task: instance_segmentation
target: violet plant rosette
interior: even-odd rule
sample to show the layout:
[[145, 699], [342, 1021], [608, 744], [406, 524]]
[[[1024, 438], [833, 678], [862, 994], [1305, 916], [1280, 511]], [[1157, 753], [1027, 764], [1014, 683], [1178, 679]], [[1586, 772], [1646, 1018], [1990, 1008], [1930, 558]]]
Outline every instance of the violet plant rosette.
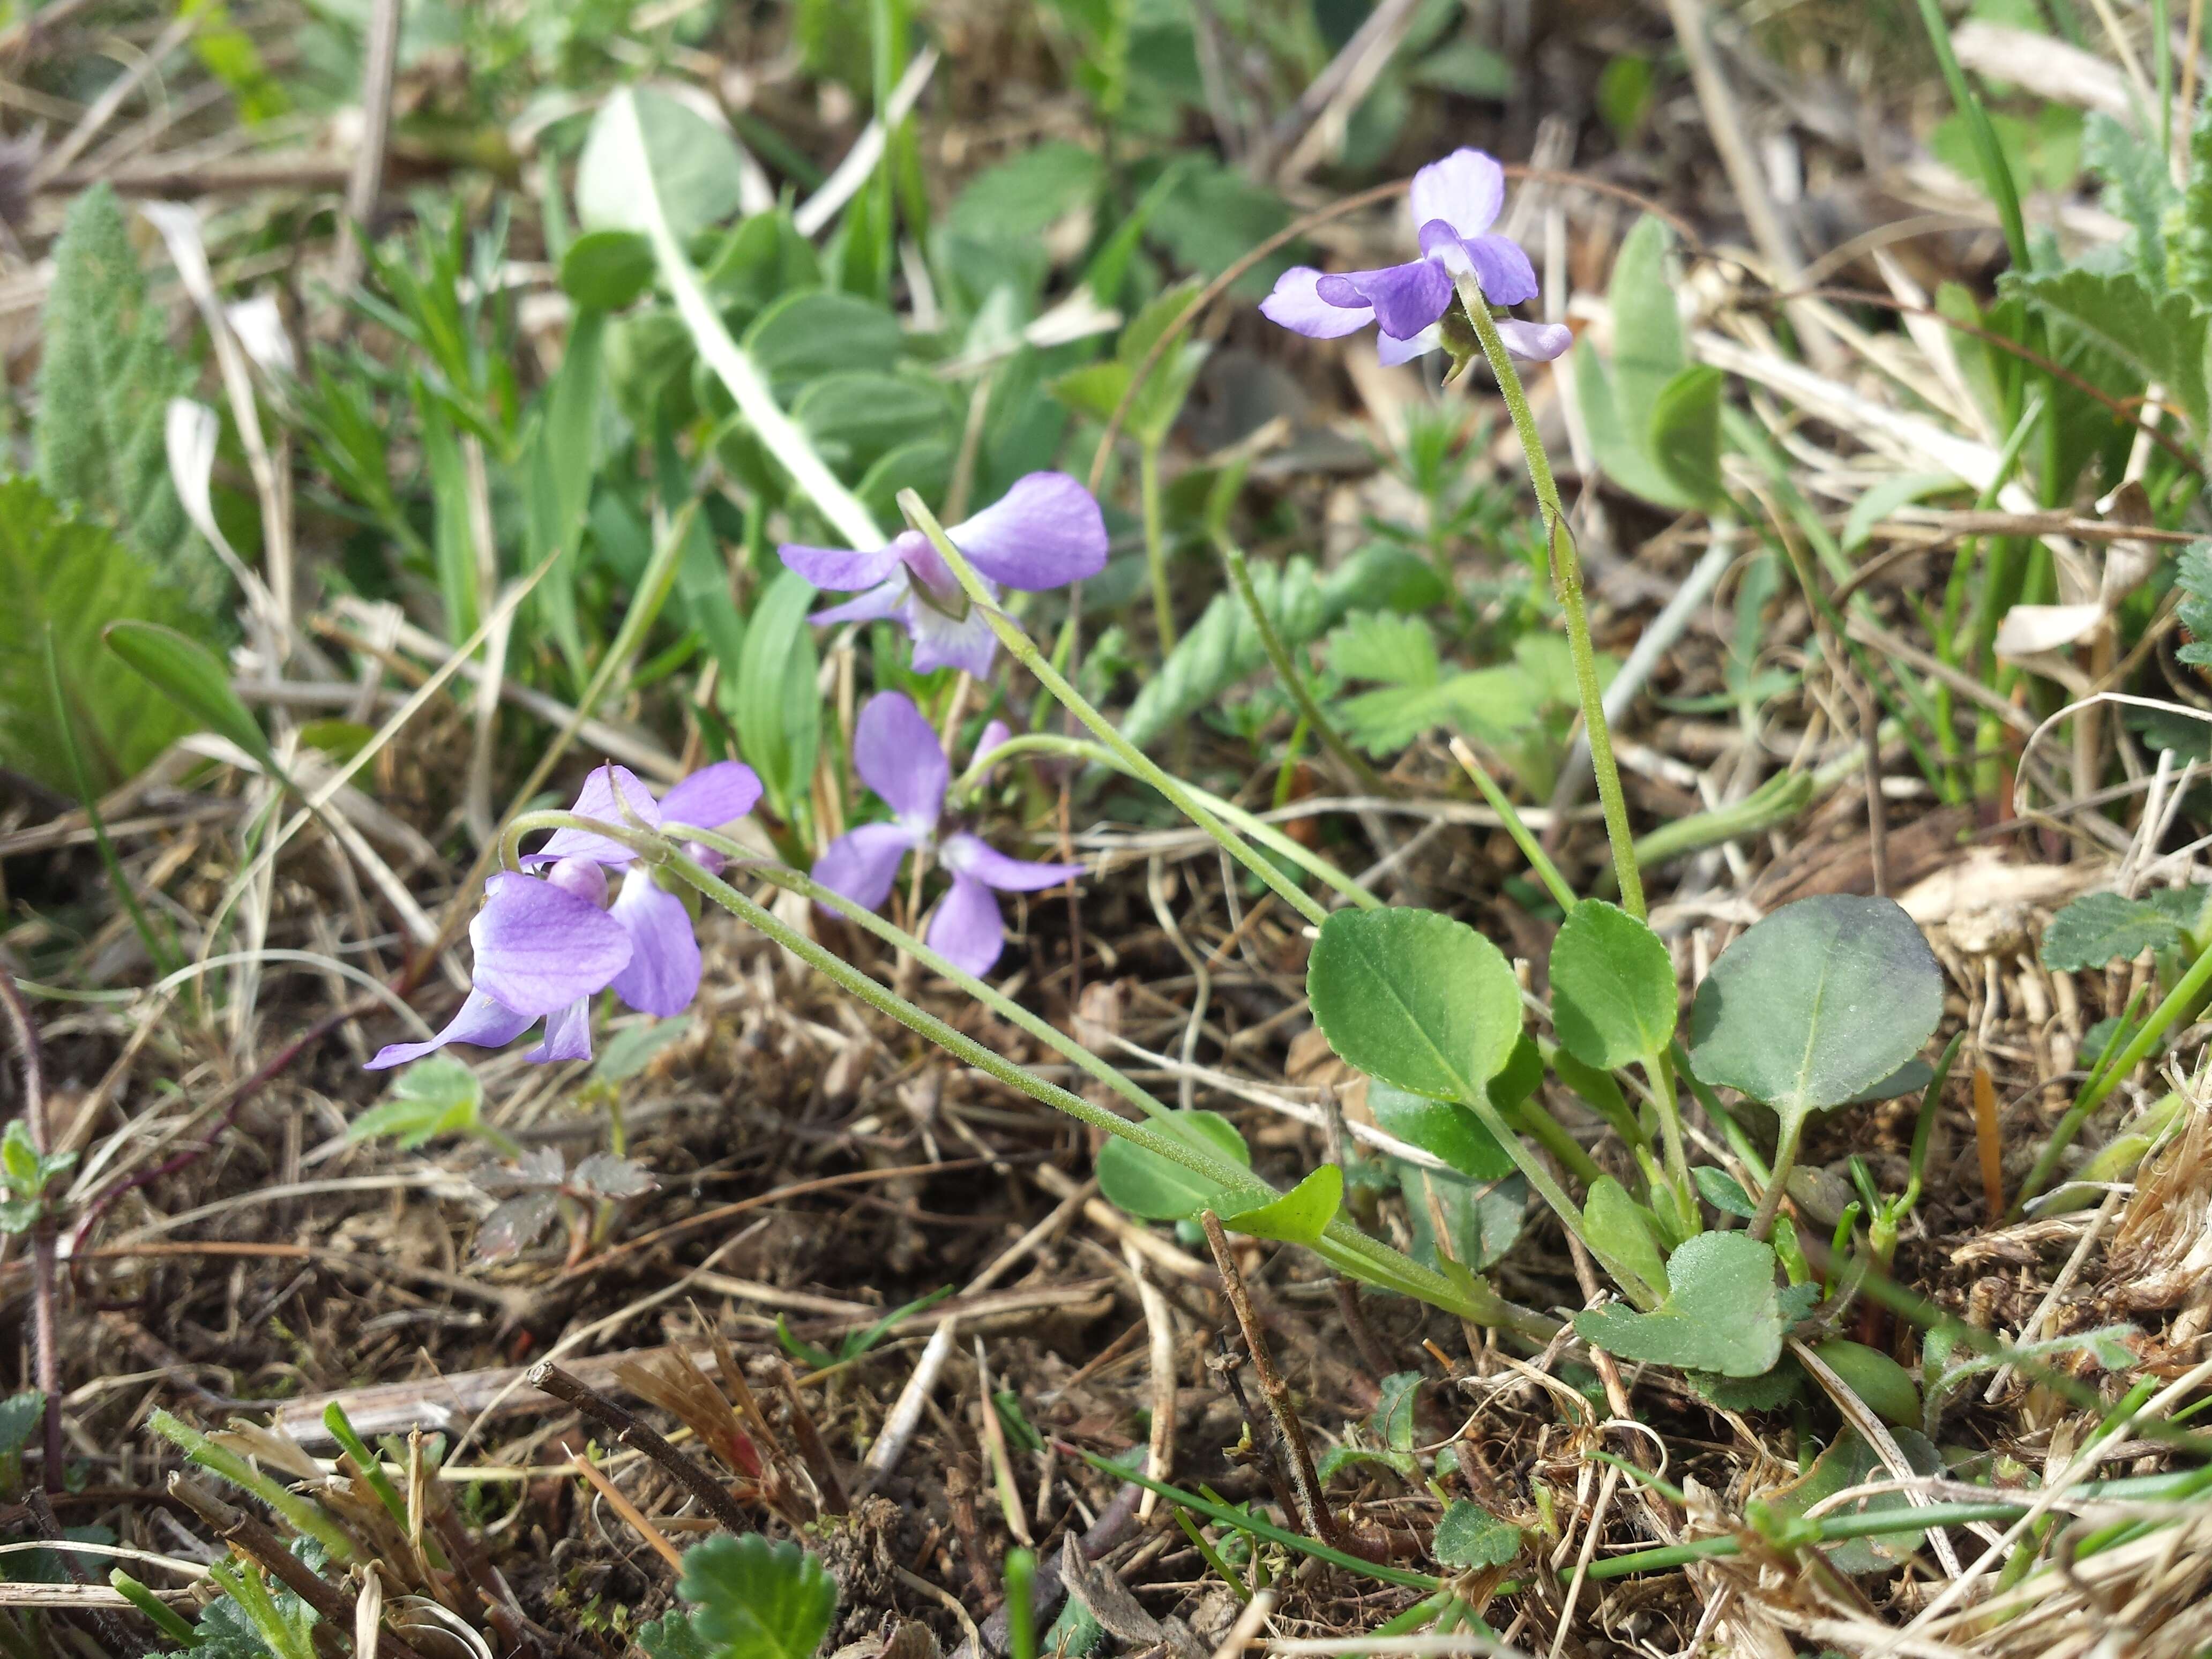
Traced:
[[[952, 665], [981, 678], [988, 673], [996, 639], [926, 536], [908, 529], [879, 549], [868, 551], [787, 544], [778, 549], [784, 563], [818, 587], [836, 591], [861, 590], [855, 598], [811, 616], [820, 624], [898, 617], [914, 641], [913, 666], [918, 673]], [[999, 586], [1042, 592], [1097, 574], [1107, 562], [1108, 540], [1099, 506], [1080, 483], [1065, 473], [1042, 471], [1024, 476], [993, 506], [949, 529], [947, 535], [996, 592]]]
[[[658, 884], [633, 850], [605, 836], [564, 828], [520, 861], [524, 870], [495, 872], [487, 881], [485, 902], [469, 928], [474, 957], [471, 990], [447, 1026], [428, 1041], [386, 1046], [366, 1066], [379, 1070], [413, 1060], [453, 1042], [502, 1047], [543, 1018], [544, 1037], [524, 1058], [538, 1062], [591, 1058], [590, 999], [609, 988], [634, 1010], [663, 1018], [682, 1012], [699, 988], [701, 958], [690, 914], [679, 896]], [[744, 816], [759, 799], [763, 787], [750, 767], [726, 761], [690, 774], [659, 799], [629, 769], [609, 763], [590, 774], [570, 811], [612, 824], [632, 819], [653, 830], [668, 823], [715, 830]], [[719, 869], [720, 856], [692, 845], [690, 857]], [[623, 872], [620, 893], [609, 903], [610, 870]]]
[[[995, 964], [1004, 948], [1004, 925], [996, 893], [1042, 891], [1084, 873], [1081, 865], [1024, 861], [1005, 855], [968, 831], [939, 832], [951, 768], [937, 734], [909, 696], [888, 691], [872, 697], [855, 722], [851, 756], [859, 776], [893, 810], [893, 819], [860, 826], [831, 842], [811, 872], [814, 881], [872, 910], [882, 905], [891, 891], [908, 852], [930, 850], [952, 878], [949, 890], [939, 904], [925, 935], [927, 945], [955, 965], [980, 978]], [[979, 758], [1005, 739], [1006, 728], [994, 721], [977, 747]]]
[[[1455, 301], [1456, 276], [1471, 271], [1486, 299], [1496, 306], [1513, 306], [1537, 296], [1539, 287], [1528, 254], [1511, 239], [1489, 231], [1504, 202], [1504, 175], [1498, 161], [1483, 151], [1464, 147], [1418, 171], [1409, 197], [1421, 257], [1400, 265], [1334, 275], [1301, 265], [1285, 271], [1260, 309], [1276, 324], [1312, 338], [1335, 338], [1352, 333], [1373, 322], [1378, 325], [1378, 357], [1388, 366], [1445, 347], [1443, 321]], [[1561, 356], [1572, 343], [1566, 327], [1500, 317], [1495, 323], [1509, 350], [1522, 358], [1547, 361]]]

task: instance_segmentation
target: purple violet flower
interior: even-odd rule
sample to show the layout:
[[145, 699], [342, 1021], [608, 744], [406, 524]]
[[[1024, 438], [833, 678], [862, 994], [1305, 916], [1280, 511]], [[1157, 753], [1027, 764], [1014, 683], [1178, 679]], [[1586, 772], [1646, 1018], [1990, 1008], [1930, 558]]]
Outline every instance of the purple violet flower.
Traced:
[[[1421, 258], [1397, 266], [1333, 275], [1300, 265], [1285, 272], [1260, 308], [1273, 322], [1311, 338], [1332, 338], [1351, 334], [1372, 321], [1379, 323], [1378, 356], [1385, 365], [1401, 363], [1443, 346], [1439, 322], [1454, 302], [1455, 274], [1472, 270], [1486, 298], [1496, 306], [1511, 306], [1535, 297], [1540, 289], [1527, 253], [1510, 238], [1488, 233], [1504, 202], [1504, 171], [1493, 156], [1464, 147], [1418, 171], [1411, 185], [1410, 201]], [[1573, 339], [1566, 327], [1498, 318], [1496, 324], [1510, 351], [1526, 359], [1551, 360], [1565, 352]]]
[[[860, 778], [893, 809], [892, 821], [864, 824], [832, 842], [813, 866], [814, 880], [870, 909], [879, 908], [892, 890], [902, 860], [909, 850], [929, 848], [951, 875], [951, 889], [937, 908], [925, 938], [931, 949], [978, 978], [990, 970], [1003, 950], [1004, 922], [994, 891], [1040, 891], [1084, 873], [1081, 865], [1030, 862], [1008, 858], [969, 832], [938, 834], [951, 768], [936, 733], [908, 696], [890, 691], [872, 697], [857, 720], [851, 751]], [[978, 746], [979, 757], [1006, 740], [1006, 727], [994, 721]]]
[[[864, 590], [854, 599], [814, 614], [809, 620], [823, 623], [899, 617], [914, 641], [913, 667], [921, 673], [951, 665], [981, 678], [988, 674], [997, 641], [984, 617], [975, 610], [939, 553], [922, 533], [909, 529], [872, 552], [784, 544], [778, 551], [785, 564], [819, 587], [839, 591]], [[1066, 473], [1040, 471], [1020, 477], [995, 505], [946, 530], [948, 537], [988, 583], [1030, 591], [1043, 591], [1097, 574], [1107, 562], [1108, 542], [1100, 508], [1086, 489]]]
[[[485, 902], [469, 929], [475, 957], [472, 988], [449, 1024], [428, 1042], [386, 1045], [367, 1065], [371, 1070], [409, 1062], [453, 1042], [494, 1048], [509, 1042], [543, 1018], [544, 1038], [525, 1059], [543, 1061], [591, 1057], [589, 999], [609, 987], [631, 1008], [662, 1018], [679, 1012], [693, 1000], [701, 979], [701, 958], [690, 913], [680, 897], [657, 884], [647, 868], [629, 869], [611, 906], [606, 871], [635, 865], [637, 854], [607, 837], [564, 828], [521, 863], [544, 876], [502, 871], [488, 878]], [[633, 817], [656, 830], [665, 822], [714, 829], [746, 815], [759, 799], [762, 787], [750, 767], [725, 761], [683, 778], [659, 802], [636, 775], [618, 765], [604, 765], [589, 776], [570, 811], [612, 823]], [[719, 856], [696, 844], [687, 850], [701, 862], [719, 869]]]

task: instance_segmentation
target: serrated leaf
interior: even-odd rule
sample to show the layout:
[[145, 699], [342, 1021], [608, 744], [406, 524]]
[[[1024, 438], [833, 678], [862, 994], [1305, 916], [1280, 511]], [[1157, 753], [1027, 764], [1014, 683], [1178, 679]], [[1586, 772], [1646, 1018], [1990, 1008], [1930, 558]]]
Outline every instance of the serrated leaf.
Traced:
[[618, 1200], [636, 1197], [654, 1189], [658, 1183], [650, 1170], [635, 1159], [601, 1152], [586, 1158], [578, 1164], [570, 1178], [575, 1187], [597, 1197]]
[[837, 1587], [819, 1559], [791, 1541], [773, 1545], [757, 1533], [739, 1538], [715, 1537], [686, 1552], [679, 1592], [697, 1607], [693, 1626], [715, 1659], [810, 1659], [827, 1632], [836, 1607]]
[[[1259, 668], [1266, 659], [1265, 647], [1240, 596], [1232, 591], [1217, 594], [1196, 623], [1141, 687], [1123, 722], [1123, 735], [1133, 744], [1145, 748], [1193, 713], [1215, 701], [1231, 684]], [[1285, 642], [1294, 647], [1316, 639], [1342, 607], [1333, 611], [1310, 560], [1296, 556], [1282, 567], [1255, 561], [1250, 571], [1259, 605]]]
[[[1101, 1146], [1096, 1163], [1101, 1191], [1112, 1202], [1127, 1212], [1150, 1221], [1188, 1219], [1205, 1208], [1222, 1209], [1224, 1194], [1196, 1173], [1115, 1135]], [[1227, 1119], [1215, 1113], [1199, 1111], [1176, 1116], [1176, 1126], [1182, 1133], [1199, 1138], [1212, 1152], [1249, 1169], [1252, 1156], [1241, 1134]]]
[[1754, 925], [1725, 950], [1699, 988], [1693, 1005], [1689, 1056], [1697, 1076], [1706, 1083], [1735, 1088], [1772, 1108], [1785, 1122], [1839, 1104], [1892, 1073], [1917, 1054], [1942, 1018], [1944, 975], [1918, 927], [1899, 905], [1888, 899], [1824, 895], [1785, 905]]
[[1380, 1398], [1370, 1421], [1381, 1443], [1397, 1453], [1409, 1453], [1415, 1442], [1415, 1410], [1419, 1389], [1425, 1379], [1419, 1371], [1401, 1371], [1382, 1377], [1379, 1388]]
[[2011, 277], [2006, 285], [2118, 357], [2148, 380], [2161, 384], [2200, 435], [2207, 431], [2206, 312], [2184, 293], [2158, 289], [2133, 270], [2101, 271], [2079, 268]]
[[1741, 1232], [1702, 1233], [1678, 1247], [1664, 1264], [1669, 1289], [1657, 1309], [1644, 1314], [1618, 1303], [1576, 1314], [1573, 1327], [1586, 1340], [1618, 1358], [1741, 1377], [1761, 1375], [1778, 1363], [1785, 1328], [1774, 1281], [1777, 1258], [1771, 1247]]
[[1328, 651], [1330, 667], [1340, 678], [1421, 689], [1435, 687], [1441, 678], [1432, 630], [1424, 618], [1365, 611], [1348, 617], [1328, 638]]
[[488, 1261], [513, 1255], [534, 1244], [555, 1219], [559, 1206], [559, 1194], [548, 1190], [532, 1190], [501, 1202], [483, 1220], [476, 1239], [477, 1259]]
[[1675, 1031], [1678, 996], [1672, 959], [1664, 943], [1646, 925], [1615, 905], [1599, 900], [1583, 900], [1571, 910], [1555, 939], [1550, 960], [1553, 1021], [1561, 1042], [1577, 1059], [1596, 1069], [1612, 1070], [1664, 1054]]
[[2164, 950], [2181, 943], [2185, 929], [2194, 925], [2203, 909], [2204, 889], [2153, 890], [2132, 898], [2116, 892], [2091, 893], [2073, 900], [2055, 915], [2045, 932], [2039, 954], [2043, 965], [2054, 970], [2072, 971], [2102, 968], [2114, 962], [2131, 960], [2145, 950]]
[[40, 479], [52, 498], [118, 532], [160, 580], [175, 588], [191, 609], [212, 617], [229, 591], [228, 574], [191, 532], [168, 471], [165, 421], [169, 401], [191, 391], [196, 374], [168, 344], [167, 319], [151, 301], [121, 208], [112, 189], [102, 183], [73, 202], [53, 252], [53, 276], [43, 323], [38, 408], [32, 431]]
[[2176, 654], [2181, 661], [2200, 667], [2212, 667], [2212, 544], [2199, 542], [2185, 548], [2177, 562], [2175, 586], [2182, 597], [2178, 610], [2179, 619], [2191, 638], [2179, 647]]
[[696, 1629], [695, 1613], [678, 1609], [639, 1627], [635, 1641], [648, 1659], [717, 1659], [714, 1651]]
[[356, 1116], [348, 1126], [348, 1139], [356, 1141], [390, 1135], [402, 1150], [415, 1150], [438, 1134], [472, 1132], [477, 1127], [482, 1101], [482, 1085], [473, 1071], [457, 1057], [441, 1054], [419, 1060], [398, 1074], [388, 1091], [385, 1101]]
[[1227, 1231], [1249, 1236], [1308, 1245], [1316, 1243], [1341, 1206], [1344, 1184], [1342, 1169], [1326, 1163], [1309, 1174], [1292, 1190], [1261, 1206], [1221, 1218]]
[[1466, 924], [1431, 911], [1392, 908], [1336, 911], [1323, 924], [1310, 959], [1308, 986], [1315, 1018], [1335, 1052], [1354, 1067], [1400, 1088], [1439, 1099], [1468, 1099], [1504, 1066], [1522, 1029], [1519, 986], [1510, 966], [1494, 945]]
[[1520, 1530], [1471, 1501], [1453, 1500], [1439, 1520], [1432, 1540], [1432, 1553], [1440, 1565], [1460, 1571], [1506, 1566], [1520, 1554], [1523, 1540]]
[[2126, 221], [2135, 231], [2132, 249], [2136, 267], [2147, 278], [2163, 281], [2167, 267], [2163, 219], [2177, 198], [2167, 158], [2158, 145], [2148, 143], [2105, 112], [2094, 112], [2084, 122], [2082, 151], [2084, 163], [2101, 180], [2105, 210]]
[[0, 590], [9, 599], [0, 609], [0, 763], [72, 798], [77, 792], [49, 691], [46, 663], [46, 629], [52, 628], [55, 661], [76, 738], [95, 788], [105, 791], [135, 774], [192, 725], [185, 713], [141, 677], [121, 671], [100, 639], [106, 623], [130, 617], [190, 628], [194, 620], [183, 599], [110, 531], [64, 513], [35, 480], [0, 479]]

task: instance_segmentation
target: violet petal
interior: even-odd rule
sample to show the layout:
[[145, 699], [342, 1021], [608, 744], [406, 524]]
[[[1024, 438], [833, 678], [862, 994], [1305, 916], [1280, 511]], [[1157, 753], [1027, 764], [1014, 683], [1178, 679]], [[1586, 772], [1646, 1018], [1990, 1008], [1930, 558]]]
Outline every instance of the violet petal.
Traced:
[[1372, 309], [1354, 293], [1347, 295], [1357, 302], [1350, 307], [1326, 301], [1316, 291], [1324, 274], [1311, 267], [1295, 266], [1282, 274], [1271, 294], [1259, 305], [1261, 313], [1278, 325], [1310, 338], [1336, 338], [1356, 331], [1373, 321]]
[[788, 544], [779, 546], [778, 554], [783, 562], [817, 587], [838, 591], [859, 590], [884, 580], [898, 565], [898, 556], [893, 545], [867, 552]]
[[874, 696], [860, 712], [853, 737], [852, 757], [858, 775], [917, 836], [927, 834], [939, 817], [950, 769], [935, 732], [908, 696], [896, 691]]
[[1453, 298], [1453, 278], [1438, 262], [1423, 258], [1396, 266], [1346, 274], [1342, 279], [1373, 306], [1376, 319], [1385, 331], [1402, 338], [1410, 337], [1439, 319]]
[[608, 914], [625, 930], [634, 946], [629, 963], [611, 981], [611, 988], [632, 1009], [664, 1018], [681, 1012], [695, 998], [701, 979], [701, 957], [690, 916], [681, 899], [659, 886], [644, 869], [634, 869], [625, 877], [623, 888]]
[[581, 998], [552, 1012], [547, 1018], [542, 1042], [524, 1054], [525, 1060], [539, 1063], [591, 1059], [589, 998]]
[[1061, 471], [1036, 471], [1018, 478], [996, 503], [946, 532], [950, 539], [982, 575], [1009, 586], [1034, 592], [1054, 588], [1097, 574], [1107, 562], [1108, 538], [1099, 505], [1080, 482]]
[[1383, 366], [1396, 366], [1441, 348], [1441, 331], [1439, 326], [1433, 325], [1410, 338], [1402, 340], [1385, 332], [1377, 331], [1377, 359]]
[[[662, 818], [650, 788], [627, 768], [610, 763], [595, 769], [588, 777], [569, 811], [574, 815], [619, 824], [627, 821], [624, 808], [649, 828], [657, 829]], [[608, 838], [582, 830], [557, 830], [546, 842], [520, 861], [530, 869], [566, 857], [588, 859], [603, 865], [618, 866], [632, 861], [637, 855], [628, 848]]]
[[1474, 266], [1485, 297], [1495, 305], [1510, 306], [1534, 298], [1540, 289], [1526, 252], [1514, 240], [1497, 234], [1465, 239], [1461, 244]]
[[1535, 361], [1551, 361], [1563, 355], [1573, 343], [1572, 331], [1564, 325], [1528, 323], [1511, 319], [1498, 319], [1497, 325], [1507, 348], [1516, 356]]
[[380, 1070], [414, 1060], [454, 1042], [489, 1048], [501, 1047], [516, 1038], [535, 1021], [533, 1016], [517, 1013], [505, 1007], [482, 989], [472, 989], [447, 1026], [428, 1041], [386, 1046], [367, 1062], [365, 1069]]
[[971, 758], [973, 763], [981, 763], [994, 750], [1010, 740], [1012, 735], [1010, 728], [1003, 720], [994, 718], [988, 722], [979, 737]]
[[939, 850], [940, 861], [957, 875], [969, 877], [1000, 891], [1039, 891], [1053, 887], [1085, 873], [1081, 864], [1035, 862], [1014, 859], [999, 851], [973, 835], [960, 833], [945, 837]]
[[981, 882], [971, 877], [956, 874], [950, 888], [935, 909], [925, 937], [928, 945], [956, 966], [979, 978], [988, 972], [1002, 953], [1004, 939], [1003, 921], [995, 896]]
[[1490, 155], [1472, 148], [1462, 148], [1418, 170], [1411, 185], [1409, 201], [1416, 226], [1431, 220], [1444, 220], [1462, 237], [1476, 236], [1487, 230], [1502, 207], [1505, 179], [1501, 165]]
[[753, 769], [739, 763], [725, 761], [698, 769], [678, 782], [659, 803], [663, 820], [711, 830], [746, 816], [759, 801], [763, 787]]
[[948, 666], [962, 670], [981, 680], [988, 675], [998, 641], [981, 610], [971, 606], [964, 617], [953, 618], [916, 597], [909, 599], [904, 615], [914, 645], [912, 667], [918, 674]]
[[822, 625], [878, 620], [899, 615], [911, 596], [907, 573], [902, 567], [884, 581], [844, 603], [811, 613], [808, 621]]
[[488, 899], [471, 926], [476, 986], [518, 1014], [541, 1016], [605, 988], [629, 961], [632, 948], [629, 936], [606, 911], [550, 883], [516, 872], [495, 873], [487, 884]]
[[817, 859], [811, 871], [812, 880], [869, 909], [878, 908], [890, 895], [904, 854], [920, 842], [910, 829], [896, 823], [877, 823], [863, 825], [834, 840]]

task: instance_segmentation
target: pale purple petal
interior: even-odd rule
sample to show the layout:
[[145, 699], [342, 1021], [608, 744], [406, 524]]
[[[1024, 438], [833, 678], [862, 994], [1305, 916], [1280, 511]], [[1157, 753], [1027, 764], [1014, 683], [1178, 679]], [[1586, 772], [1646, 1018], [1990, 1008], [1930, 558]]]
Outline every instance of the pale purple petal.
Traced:
[[488, 899], [471, 926], [476, 986], [515, 1012], [535, 1018], [604, 988], [629, 962], [632, 951], [629, 936], [606, 911], [544, 880], [503, 871], [487, 882]]
[[898, 556], [894, 544], [866, 552], [787, 544], [779, 547], [778, 555], [785, 564], [817, 587], [842, 591], [866, 588], [885, 580], [897, 566]]
[[820, 625], [878, 620], [899, 615], [909, 597], [910, 590], [907, 572], [901, 567], [887, 580], [845, 603], [809, 614], [809, 621]]
[[957, 874], [934, 912], [926, 935], [927, 945], [954, 965], [979, 978], [996, 963], [1003, 949], [1004, 927], [996, 896], [980, 880]]
[[605, 909], [609, 890], [605, 867], [588, 859], [566, 858], [557, 860], [544, 873], [544, 879], [554, 886], [586, 902], [594, 908]]
[[589, 998], [581, 998], [550, 1013], [540, 1045], [524, 1054], [525, 1060], [539, 1063], [591, 1059]]
[[1058, 471], [1037, 471], [1018, 479], [997, 503], [947, 531], [948, 538], [982, 575], [1008, 586], [1031, 591], [1051, 589], [1097, 574], [1107, 563], [1108, 538], [1100, 508], [1090, 492], [1073, 477]]
[[663, 820], [711, 830], [744, 817], [760, 799], [763, 789], [753, 769], [739, 763], [725, 761], [701, 769], [678, 782], [659, 803]]
[[[648, 787], [626, 767], [607, 763], [590, 774], [570, 810], [573, 815], [621, 824], [634, 816], [650, 829], [659, 829], [662, 814]], [[563, 858], [587, 859], [602, 865], [618, 866], [630, 863], [637, 855], [628, 848], [608, 838], [584, 831], [558, 829], [544, 844], [520, 861], [528, 869]]]
[[945, 837], [939, 852], [940, 861], [957, 875], [969, 877], [995, 890], [1009, 891], [1038, 891], [1055, 886], [1085, 872], [1081, 864], [1042, 863], [1016, 860], [996, 850], [974, 835], [961, 833]]
[[1011, 738], [1011, 730], [1004, 720], [994, 718], [987, 724], [973, 751], [972, 762], [980, 763]]
[[981, 611], [971, 606], [964, 617], [952, 617], [916, 596], [910, 598], [903, 614], [914, 646], [912, 667], [918, 674], [948, 666], [962, 670], [981, 680], [988, 675], [996, 648], [996, 638]]
[[878, 908], [890, 895], [903, 857], [921, 840], [909, 829], [895, 822], [865, 824], [834, 840], [813, 865], [812, 880], [869, 909]]
[[1376, 344], [1378, 359], [1383, 366], [1396, 366], [1441, 348], [1441, 331], [1438, 325], [1432, 325], [1411, 338], [1403, 340], [1378, 331]]
[[634, 947], [629, 963], [611, 981], [611, 988], [632, 1009], [664, 1018], [680, 1012], [691, 1003], [701, 980], [701, 957], [690, 915], [680, 898], [659, 886], [642, 868], [631, 871], [609, 914], [628, 933]]
[[366, 1064], [366, 1069], [383, 1069], [411, 1061], [454, 1042], [489, 1048], [501, 1046], [517, 1037], [534, 1022], [534, 1016], [517, 1013], [505, 1007], [483, 991], [472, 989], [446, 1027], [427, 1042], [387, 1045]]
[[1551, 361], [1563, 355], [1573, 343], [1572, 331], [1564, 325], [1528, 323], [1514, 319], [1497, 319], [1497, 326], [1509, 351], [1517, 357], [1537, 361]]
[[1310, 338], [1334, 338], [1354, 332], [1373, 320], [1373, 310], [1362, 300], [1349, 307], [1325, 301], [1316, 290], [1323, 273], [1311, 267], [1296, 266], [1280, 276], [1272, 294], [1260, 304], [1261, 313], [1276, 324]]
[[1317, 284], [1317, 291], [1325, 301], [1334, 295], [1356, 295], [1373, 307], [1375, 316], [1385, 332], [1408, 338], [1439, 319], [1453, 297], [1452, 276], [1441, 264], [1425, 258], [1400, 265], [1325, 277]]
[[1487, 230], [1502, 207], [1505, 179], [1499, 163], [1486, 153], [1470, 148], [1463, 148], [1417, 171], [1408, 197], [1416, 226], [1435, 220], [1444, 220], [1462, 237], [1474, 237]]
[[936, 733], [909, 697], [900, 692], [884, 692], [873, 696], [860, 712], [853, 738], [852, 756], [856, 772], [916, 836], [926, 836], [939, 819], [950, 769]]
[[933, 542], [918, 532], [903, 532], [895, 544], [914, 589], [934, 598], [942, 608], [955, 613], [963, 611], [969, 603], [960, 583]]
[[1486, 298], [1495, 305], [1510, 306], [1534, 298], [1540, 289], [1528, 255], [1517, 243], [1502, 235], [1486, 235], [1465, 239], [1461, 245], [1473, 264]]

